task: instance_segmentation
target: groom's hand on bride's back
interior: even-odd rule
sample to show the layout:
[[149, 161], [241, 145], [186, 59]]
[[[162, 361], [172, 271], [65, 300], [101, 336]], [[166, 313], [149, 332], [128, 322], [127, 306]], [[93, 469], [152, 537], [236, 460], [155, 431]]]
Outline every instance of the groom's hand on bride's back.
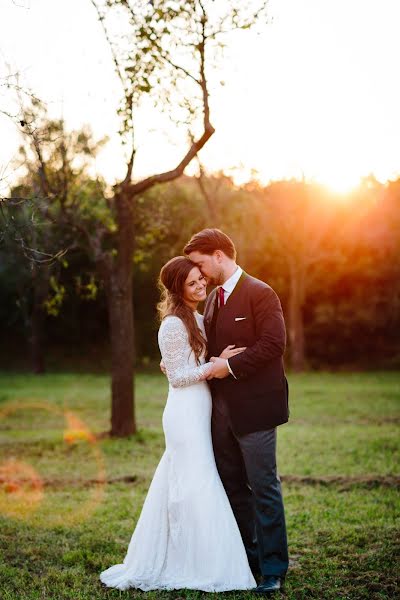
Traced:
[[166, 374], [166, 370], [163, 360], [161, 360], [160, 363], [160, 369], [165, 376]]

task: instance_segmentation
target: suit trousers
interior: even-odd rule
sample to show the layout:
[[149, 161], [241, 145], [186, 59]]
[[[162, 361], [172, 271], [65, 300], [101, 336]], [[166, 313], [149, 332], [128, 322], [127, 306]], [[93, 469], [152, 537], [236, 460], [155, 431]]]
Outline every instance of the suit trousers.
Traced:
[[248, 558], [250, 567], [255, 574], [260, 573], [265, 576], [272, 575], [285, 577], [288, 567], [288, 553], [286, 527], [280, 479], [277, 473], [276, 460], [276, 428], [251, 433], [240, 436], [235, 435], [231, 427], [227, 405], [223, 397], [213, 394], [212, 429], [212, 439], [217, 468], [239, 527]]

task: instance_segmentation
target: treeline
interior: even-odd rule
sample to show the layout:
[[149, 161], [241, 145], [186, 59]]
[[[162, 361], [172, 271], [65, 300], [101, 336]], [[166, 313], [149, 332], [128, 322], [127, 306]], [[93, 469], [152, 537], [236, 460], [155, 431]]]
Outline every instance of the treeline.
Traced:
[[[293, 180], [274, 182], [264, 187], [254, 182], [238, 187], [225, 175], [205, 176], [198, 178], [184, 177], [175, 182], [156, 187], [139, 197], [132, 208], [135, 240], [132, 261], [135, 285], [133, 295], [137, 367], [158, 362], [156, 304], [158, 300], [157, 278], [161, 266], [171, 257], [182, 252], [182, 248], [193, 232], [209, 226], [219, 227], [232, 237], [237, 247], [239, 264], [249, 273], [269, 283], [281, 298], [288, 330], [287, 364], [296, 369], [313, 368], [394, 368], [400, 365], [400, 179], [383, 185], [371, 177], [362, 181], [358, 189], [347, 196], [338, 196], [313, 183]], [[0, 291], [1, 361], [4, 368], [31, 368], [38, 373], [49, 368], [108, 369], [110, 360], [108, 314], [104, 287], [87, 241], [100, 222], [110, 234], [102, 237], [101, 243], [112, 248], [112, 237], [115, 227], [107, 207], [107, 187], [100, 179], [92, 180], [83, 169], [61, 174], [55, 159], [52, 168], [53, 178], [69, 177], [68, 196], [41, 198], [34, 183], [39, 174], [30, 172], [13, 191], [14, 200], [3, 206], [0, 257]]]

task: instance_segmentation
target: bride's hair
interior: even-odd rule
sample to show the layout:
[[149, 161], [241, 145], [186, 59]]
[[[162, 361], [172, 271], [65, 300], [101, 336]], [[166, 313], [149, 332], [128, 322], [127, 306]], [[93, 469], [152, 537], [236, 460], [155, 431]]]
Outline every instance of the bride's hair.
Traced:
[[177, 256], [168, 261], [162, 268], [160, 272], [158, 284], [161, 291], [161, 299], [157, 306], [159, 317], [161, 322], [166, 316], [173, 315], [179, 317], [183, 322], [188, 332], [189, 342], [198, 363], [201, 354], [206, 348], [206, 342], [198, 325], [192, 309], [185, 302], [183, 298], [184, 286], [186, 280], [189, 273], [197, 265], [186, 257], [182, 256]]

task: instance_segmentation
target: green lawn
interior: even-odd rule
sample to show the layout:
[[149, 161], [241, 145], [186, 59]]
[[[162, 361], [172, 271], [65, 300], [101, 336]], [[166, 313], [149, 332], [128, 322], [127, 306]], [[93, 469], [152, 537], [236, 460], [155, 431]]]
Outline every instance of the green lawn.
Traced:
[[[124, 592], [103, 588], [98, 578], [100, 571], [123, 559], [152, 475], [164, 448], [161, 416], [166, 397], [166, 383], [161, 375], [142, 374], [137, 377], [137, 400], [138, 436], [124, 440], [96, 439], [92, 436], [108, 429], [110, 397], [108, 377], [99, 375], [61, 374], [40, 377], [2, 373], [0, 379], [0, 594], [1, 600], [133, 598], [195, 599], [210, 596], [199, 592], [144, 593], [131, 590]], [[289, 376], [291, 416], [289, 424], [280, 427], [278, 433], [278, 462], [285, 502], [291, 562], [285, 592], [287, 599], [326, 598], [370, 599], [393, 598], [398, 594], [399, 480], [400, 373], [331, 374], [319, 373]], [[251, 593], [211, 594], [211, 597], [253, 598]]]

